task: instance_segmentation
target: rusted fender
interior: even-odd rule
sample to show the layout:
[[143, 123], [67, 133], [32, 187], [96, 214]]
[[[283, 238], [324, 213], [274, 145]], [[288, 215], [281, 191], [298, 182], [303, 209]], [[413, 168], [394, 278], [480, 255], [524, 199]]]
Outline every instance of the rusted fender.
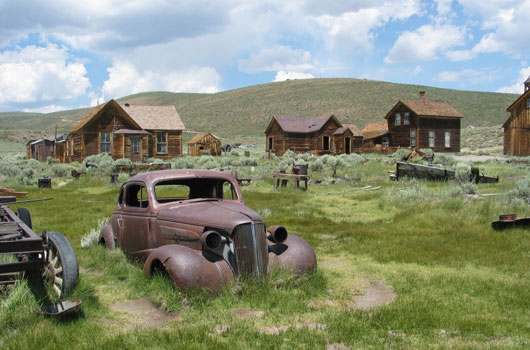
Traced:
[[116, 245], [115, 242], [115, 238], [113, 233], [112, 228], [110, 223], [107, 223], [103, 228], [101, 231], [100, 236], [100, 242], [104, 244], [109, 249], [114, 249]]
[[184, 290], [188, 290], [198, 288], [204, 288], [213, 291], [220, 289], [223, 285], [234, 278], [233, 272], [225, 260], [219, 259], [216, 261], [206, 258], [201, 250], [196, 250], [180, 245], [165, 245], [154, 250], [147, 259], [144, 266], [144, 273], [150, 276], [156, 267], [163, 266], [174, 284]]
[[315, 252], [309, 243], [302, 238], [293, 234], [289, 234], [287, 238], [284, 242], [275, 244], [269, 246], [269, 263], [272, 268], [277, 267], [285, 268], [294, 270], [298, 272], [307, 272], [316, 269], [317, 264]]

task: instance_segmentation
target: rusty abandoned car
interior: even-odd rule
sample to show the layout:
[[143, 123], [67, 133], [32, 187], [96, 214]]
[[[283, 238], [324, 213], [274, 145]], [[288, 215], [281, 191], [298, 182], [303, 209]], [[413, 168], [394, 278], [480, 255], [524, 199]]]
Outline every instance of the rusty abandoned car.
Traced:
[[144, 263], [144, 271], [148, 276], [158, 270], [167, 273], [175, 285], [182, 289], [203, 288], [214, 291], [236, 276], [261, 278], [267, 275], [271, 268], [281, 267], [301, 272], [311, 271], [316, 268], [316, 258], [313, 248], [303, 238], [289, 234], [283, 226], [266, 227], [263, 218], [245, 205], [237, 179], [226, 173], [207, 170], [159, 170], [132, 176], [121, 188], [116, 208], [108, 223], [101, 231], [101, 242], [109, 248], [120, 247], [128, 257]]

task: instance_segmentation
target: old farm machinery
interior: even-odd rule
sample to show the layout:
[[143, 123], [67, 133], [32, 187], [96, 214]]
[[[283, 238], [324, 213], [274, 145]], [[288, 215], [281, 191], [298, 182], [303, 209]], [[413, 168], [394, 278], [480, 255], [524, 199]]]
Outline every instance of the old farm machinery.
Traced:
[[75, 253], [69, 241], [60, 232], [44, 231], [40, 236], [32, 230], [32, 219], [28, 209], [20, 207], [14, 212], [7, 206], [41, 200], [32, 200], [16, 202], [16, 197], [0, 197], [0, 287], [4, 288], [8, 285], [13, 284], [19, 279], [23, 277], [27, 279], [29, 287], [41, 306], [41, 312], [50, 315], [61, 315], [78, 309], [81, 301], [64, 301], [64, 297], [71, 291], [78, 281], [78, 265]]

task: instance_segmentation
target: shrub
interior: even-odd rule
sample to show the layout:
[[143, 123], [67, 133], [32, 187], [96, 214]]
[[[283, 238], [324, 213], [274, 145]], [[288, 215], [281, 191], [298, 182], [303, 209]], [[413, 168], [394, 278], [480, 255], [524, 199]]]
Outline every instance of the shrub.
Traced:
[[407, 157], [410, 155], [411, 151], [408, 149], [399, 149], [390, 156], [394, 161], [394, 162], [401, 161], [406, 157]]
[[64, 177], [69, 175], [74, 168], [70, 165], [68, 164], [61, 163], [57, 164], [54, 164], [51, 168], [51, 172], [53, 177]]
[[434, 157], [433, 163], [439, 164], [443, 164], [446, 167], [451, 167], [449, 168], [455, 167], [458, 162], [455, 159], [455, 158], [449, 155], [445, 154], [440, 154], [436, 153]]
[[88, 248], [92, 246], [97, 245], [99, 242], [100, 237], [100, 233], [103, 228], [107, 223], [109, 219], [100, 219], [97, 224], [96, 227], [90, 229], [90, 231], [83, 236], [82, 235], [81, 242], [81, 247], [84, 248]]
[[254, 157], [244, 157], [246, 158], [242, 158], [240, 162], [240, 165], [245, 166], [257, 166], [258, 164], [258, 162], [256, 158]]
[[530, 176], [526, 176], [526, 177], [516, 183], [514, 188], [508, 192], [508, 199], [512, 202], [517, 204], [522, 203], [530, 204]]
[[324, 165], [323, 161], [321, 159], [317, 159], [309, 164], [309, 169], [312, 171], [320, 171], [323, 169]]
[[172, 167], [175, 169], [191, 169], [195, 168], [195, 163], [193, 157], [179, 157], [181, 158], [176, 158], [172, 163]]
[[232, 150], [230, 153], [231, 156], [234, 156], [239, 157], [240, 155], [238, 151], [236, 150]]
[[471, 169], [469, 165], [465, 163], [457, 163], [455, 167], [455, 181], [458, 183], [463, 183], [468, 182], [470, 181]]

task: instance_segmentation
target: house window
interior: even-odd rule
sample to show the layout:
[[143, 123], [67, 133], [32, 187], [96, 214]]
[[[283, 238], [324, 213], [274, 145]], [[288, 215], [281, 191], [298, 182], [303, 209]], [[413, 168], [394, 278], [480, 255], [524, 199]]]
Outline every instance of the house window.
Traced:
[[330, 149], [329, 144], [329, 136], [323, 136], [323, 149], [324, 151], [328, 151]]
[[410, 119], [409, 121], [410, 117], [409, 112], [405, 112], [403, 118], [403, 125], [409, 125], [410, 123]]
[[429, 147], [434, 148], [435, 140], [435, 132], [433, 131], [429, 131]]
[[530, 97], [526, 99], [526, 108], [530, 108]]
[[445, 132], [445, 146], [446, 148], [450, 148], [450, 132]]
[[271, 150], [273, 149], [273, 137], [269, 137], [268, 140], [268, 148], [266, 149]]
[[401, 124], [401, 117], [400, 113], [396, 113], [395, 116], [395, 124], [396, 126], [400, 126]]
[[135, 153], [139, 153], [139, 138], [135, 137], [133, 138], [131, 138], [131, 144], [132, 152]]
[[110, 153], [111, 151], [111, 143], [110, 132], [101, 132], [100, 135], [100, 153]]
[[412, 129], [410, 131], [410, 145], [411, 147], [415, 147], [416, 145], [416, 130]]
[[158, 133], [156, 134], [157, 138], [157, 153], [167, 153], [167, 134], [165, 133]]

